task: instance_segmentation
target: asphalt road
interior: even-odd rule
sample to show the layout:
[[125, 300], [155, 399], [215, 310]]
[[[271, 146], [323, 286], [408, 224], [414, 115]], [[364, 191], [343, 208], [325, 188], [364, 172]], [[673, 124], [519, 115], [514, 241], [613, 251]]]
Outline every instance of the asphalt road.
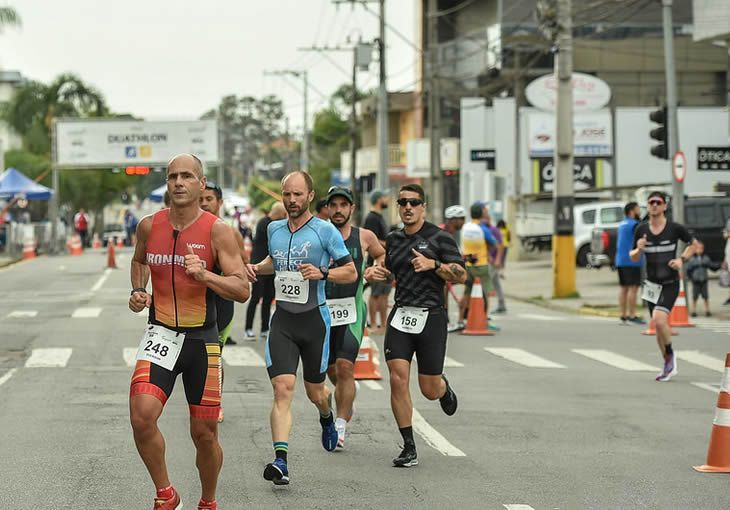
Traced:
[[[726, 323], [704, 320], [701, 328], [683, 329], [673, 344], [681, 354], [678, 377], [666, 384], [653, 381], [660, 362], [653, 339], [611, 320], [568, 315], [511, 302], [509, 314], [498, 320], [503, 330], [493, 338], [450, 335], [447, 372], [461, 404], [455, 417], [445, 417], [437, 404], [423, 399], [414, 385], [414, 403], [421, 417], [416, 436], [420, 465], [411, 469], [392, 469], [390, 460], [399, 452], [400, 438], [390, 411], [386, 372], [380, 384], [361, 384], [346, 450], [328, 454], [320, 447], [318, 416], [299, 385], [294, 407], [295, 423], [290, 445], [291, 486], [275, 489], [260, 476], [264, 465], [272, 459], [268, 420], [272, 392], [262, 362], [264, 343], [243, 341], [244, 305], [238, 305], [234, 336], [240, 343], [226, 359], [224, 398], [225, 420], [220, 429], [225, 458], [218, 498], [220, 509], [267, 508], [325, 509], [441, 508], [530, 510], [575, 509], [730, 509], [727, 475], [698, 474], [690, 466], [704, 464], [730, 328]], [[129, 250], [122, 250], [119, 270], [104, 271], [105, 257], [97, 252], [78, 257], [45, 257], [0, 269], [0, 509], [142, 509], [151, 507], [153, 487], [133, 445], [126, 401], [131, 370], [124, 349], [135, 350], [146, 319], [127, 310]], [[193, 508], [200, 493], [180, 381], [160, 423], [167, 440], [167, 455], [172, 481], [181, 492], [187, 508]]]

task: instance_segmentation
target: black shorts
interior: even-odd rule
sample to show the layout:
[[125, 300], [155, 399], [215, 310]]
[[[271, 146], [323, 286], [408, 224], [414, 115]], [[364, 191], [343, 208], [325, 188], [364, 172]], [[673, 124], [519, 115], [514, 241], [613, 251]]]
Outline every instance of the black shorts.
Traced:
[[270, 328], [266, 345], [266, 358], [268, 374], [271, 379], [279, 375], [288, 374], [296, 375], [300, 357], [302, 361], [304, 381], [312, 383], [320, 383], [324, 381], [328, 365], [329, 352], [330, 320], [327, 305], [322, 305], [302, 313], [291, 313], [278, 306], [270, 321]]
[[709, 299], [708, 282], [707, 280], [700, 282], [692, 282], [693, 300], [697, 300], [701, 297], [706, 300]]
[[618, 273], [620, 286], [641, 286], [641, 267], [617, 267]]
[[149, 394], [159, 399], [164, 405], [172, 393], [178, 374], [182, 374], [183, 382], [191, 417], [209, 420], [217, 420], [220, 408], [222, 375], [221, 366], [221, 352], [217, 337], [206, 335], [206, 339], [196, 338], [188, 332], [174, 369], [170, 371], [149, 361], [137, 361], [130, 386], [130, 397], [141, 394]]
[[660, 310], [670, 314], [679, 294], [680, 285], [679, 281], [663, 284], [661, 293], [657, 303], [655, 304], [647, 302], [649, 308], [650, 314], [653, 314], [654, 309]]
[[437, 308], [430, 310], [426, 324], [422, 332], [418, 334], [405, 333], [396, 329], [390, 324], [396, 309], [395, 306], [388, 317], [388, 324], [385, 336], [384, 347], [386, 361], [393, 359], [404, 359], [411, 363], [414, 353], [416, 354], [419, 374], [426, 375], [441, 375], [443, 371], [444, 361], [446, 353], [447, 334], [447, 314], [443, 308]]
[[338, 359], [344, 359], [354, 363], [357, 357], [359, 351], [362, 338], [362, 333], [358, 339], [354, 330], [358, 324], [331, 326], [330, 337], [329, 365], [334, 365]]

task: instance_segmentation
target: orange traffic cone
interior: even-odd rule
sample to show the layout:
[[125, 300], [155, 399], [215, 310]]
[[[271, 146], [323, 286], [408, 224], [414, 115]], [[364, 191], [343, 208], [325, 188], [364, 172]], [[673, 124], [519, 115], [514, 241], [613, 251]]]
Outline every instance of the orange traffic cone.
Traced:
[[680, 289], [678, 297], [673, 308], [672, 308], [669, 320], [672, 326], [681, 327], [694, 327], [695, 325], [689, 322], [689, 317], [683, 280], [680, 278]]
[[116, 240], [116, 248], [123, 248], [124, 246], [124, 242], [122, 238], [121, 237], [117, 237]]
[[107, 268], [117, 268], [116, 262], [115, 259], [115, 250], [114, 245], [111, 239], [110, 239], [108, 243], [107, 256]]
[[22, 256], [24, 260], [28, 259], [32, 259], [36, 257], [36, 252], [35, 254], [36, 246], [35, 240], [31, 239], [24, 241]]
[[79, 256], [83, 254], [83, 249], [80, 236], [76, 234], [70, 237], [71, 238], [68, 244], [70, 255], [75, 256]]
[[[655, 322], [654, 319], [650, 319], [649, 325], [647, 329], [640, 334], [650, 336], [655, 336], [656, 334]], [[671, 336], [677, 336], [679, 333], [672, 329], [671, 328], [672, 323], [670, 322]]]
[[365, 328], [362, 342], [355, 362], [354, 371], [354, 380], [379, 380], [383, 378], [378, 369], [380, 364], [379, 357], [379, 352], [376, 344], [370, 338], [368, 334], [367, 328]]
[[692, 466], [696, 471], [708, 473], [726, 473], [730, 472], [730, 359], [730, 352], [726, 356], [725, 368], [715, 413], [708, 451], [706, 464], [701, 466]]
[[486, 316], [484, 298], [481, 283], [479, 278], [475, 278], [470, 296], [469, 309], [467, 319], [467, 324], [460, 334], [465, 335], [474, 335], [491, 336], [495, 334], [488, 329], [487, 317]]
[[92, 243], [92, 248], [95, 249], [101, 249], [102, 247], [102, 243], [97, 232], [95, 232], [93, 236]]

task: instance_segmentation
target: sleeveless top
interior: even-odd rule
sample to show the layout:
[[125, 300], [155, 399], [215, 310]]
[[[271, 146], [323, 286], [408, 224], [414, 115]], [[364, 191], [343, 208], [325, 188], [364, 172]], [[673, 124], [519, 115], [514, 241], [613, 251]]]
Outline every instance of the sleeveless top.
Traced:
[[152, 283], [152, 304], [149, 315], [149, 321], [176, 331], [186, 332], [211, 330], [217, 335], [216, 325], [215, 294], [205, 285], [185, 273], [184, 258], [189, 252], [189, 247], [198, 255], [207, 269], [212, 270], [215, 265], [211, 237], [212, 225], [219, 219], [214, 215], [204, 211], [193, 224], [180, 231], [174, 230], [169, 218], [169, 209], [163, 209], [154, 214], [152, 228], [148, 238], [146, 250], [146, 260], [150, 270]]
[[352, 258], [356, 268], [358, 276], [355, 282], [348, 284], [338, 284], [326, 281], [326, 297], [329, 299], [336, 299], [350, 297], [355, 297], [362, 294], [364, 265], [364, 260], [360, 238], [359, 228], [353, 226], [349, 237], [345, 241], [345, 245]]

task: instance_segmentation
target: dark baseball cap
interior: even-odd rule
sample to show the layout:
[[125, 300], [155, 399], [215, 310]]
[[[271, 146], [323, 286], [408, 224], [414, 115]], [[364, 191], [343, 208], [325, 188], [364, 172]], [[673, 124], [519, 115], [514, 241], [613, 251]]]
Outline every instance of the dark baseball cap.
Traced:
[[352, 192], [347, 188], [336, 186], [332, 186], [328, 191], [326, 199], [328, 204], [334, 196], [341, 196], [345, 198], [350, 204], [354, 204], [354, 200]]

